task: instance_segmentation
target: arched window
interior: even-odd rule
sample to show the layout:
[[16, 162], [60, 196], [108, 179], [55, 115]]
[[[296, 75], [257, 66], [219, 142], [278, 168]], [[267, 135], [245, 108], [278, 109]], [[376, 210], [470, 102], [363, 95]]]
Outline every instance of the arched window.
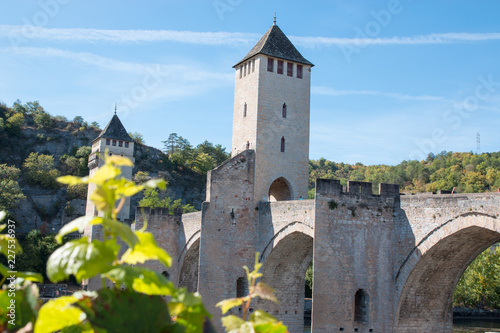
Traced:
[[282, 117], [285, 118], [287, 117], [287, 106], [285, 102], [282, 107]]
[[283, 152], [285, 152], [285, 140], [284, 135], [281, 139], [281, 147], [280, 151]]
[[236, 297], [244, 297], [248, 295], [249, 294], [248, 281], [246, 277], [241, 277], [237, 279], [236, 286]]
[[362, 289], [358, 289], [355, 295], [354, 316], [354, 321], [361, 322], [368, 322], [369, 320], [369, 297], [367, 293]]
[[246, 117], [247, 115], [247, 103], [244, 104], [243, 113], [243, 117]]

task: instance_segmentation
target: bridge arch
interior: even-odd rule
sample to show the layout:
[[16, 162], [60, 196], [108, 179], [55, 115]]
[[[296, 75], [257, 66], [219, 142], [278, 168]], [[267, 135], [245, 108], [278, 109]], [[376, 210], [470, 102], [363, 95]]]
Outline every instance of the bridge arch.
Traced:
[[305, 274], [313, 256], [313, 243], [312, 228], [299, 222], [294, 222], [279, 231], [266, 249], [262, 254], [261, 261], [263, 261], [262, 275], [262, 281], [275, 289], [275, 294], [281, 304], [259, 301], [258, 306], [265, 309], [272, 314], [284, 322], [290, 328], [296, 329], [299, 332], [303, 332], [304, 315]]
[[179, 268], [180, 266], [179, 273], [178, 286], [187, 288], [188, 291], [193, 292], [197, 291], [198, 287], [199, 254], [200, 250], [200, 238], [202, 232], [198, 231], [189, 239], [182, 251], [180, 256], [178, 260]]
[[395, 316], [395, 332], [413, 332], [419, 329], [430, 332], [452, 332], [452, 298], [455, 287], [466, 268], [480, 253], [496, 242], [500, 241], [500, 223], [495, 216], [472, 212], [457, 217], [445, 222], [427, 234], [411, 252], [403, 263], [396, 275], [396, 285], [398, 298]]

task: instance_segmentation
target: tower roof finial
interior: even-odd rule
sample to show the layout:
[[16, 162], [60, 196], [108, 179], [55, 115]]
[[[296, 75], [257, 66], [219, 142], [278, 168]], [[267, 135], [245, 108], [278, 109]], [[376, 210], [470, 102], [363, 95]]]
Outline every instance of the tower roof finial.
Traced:
[[115, 113], [114, 113], [116, 116], [117, 112], [117, 104], [115, 101]]
[[276, 11], [274, 14], [274, 18], [273, 25], [276, 25]]

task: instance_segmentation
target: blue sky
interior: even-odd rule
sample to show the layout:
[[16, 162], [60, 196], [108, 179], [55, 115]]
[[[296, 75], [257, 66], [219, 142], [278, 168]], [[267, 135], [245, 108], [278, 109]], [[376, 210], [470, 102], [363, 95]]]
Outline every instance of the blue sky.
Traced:
[[312, 73], [310, 159], [323, 157], [338, 162], [372, 164], [396, 164], [403, 160], [424, 158], [431, 151], [476, 151], [476, 134], [480, 132], [481, 152], [500, 151], [500, 68], [498, 59], [500, 52], [500, 1], [420, 1], [400, 0], [378, 1], [210, 0], [144, 1], [44, 0], [34, 1], [0, 0], [0, 100], [10, 106], [17, 98], [23, 101], [39, 100], [49, 113], [73, 118], [78, 115], [104, 126], [112, 116], [116, 101], [119, 115], [127, 130], [142, 133], [147, 144], [160, 148], [170, 133], [177, 132], [195, 145], [205, 140], [221, 144], [230, 150], [234, 85], [234, 66], [272, 25], [274, 12], [277, 12], [277, 23], [305, 57], [316, 65]]

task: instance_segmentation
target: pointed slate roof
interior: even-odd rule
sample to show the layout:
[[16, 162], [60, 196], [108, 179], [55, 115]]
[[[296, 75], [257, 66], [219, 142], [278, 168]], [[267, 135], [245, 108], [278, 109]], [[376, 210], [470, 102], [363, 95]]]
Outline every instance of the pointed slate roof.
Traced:
[[131, 138], [121, 122], [115, 113], [110, 121], [94, 141], [100, 138], [119, 140], [132, 142], [135, 141]]
[[249, 59], [258, 54], [262, 54], [282, 59], [300, 63], [307, 65], [314, 66], [313, 64], [304, 58], [287, 37], [277, 25], [273, 25], [264, 35], [246, 56], [233, 67], [234, 68]]

